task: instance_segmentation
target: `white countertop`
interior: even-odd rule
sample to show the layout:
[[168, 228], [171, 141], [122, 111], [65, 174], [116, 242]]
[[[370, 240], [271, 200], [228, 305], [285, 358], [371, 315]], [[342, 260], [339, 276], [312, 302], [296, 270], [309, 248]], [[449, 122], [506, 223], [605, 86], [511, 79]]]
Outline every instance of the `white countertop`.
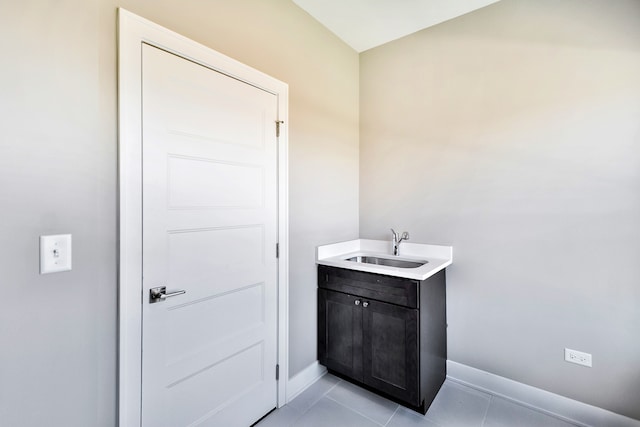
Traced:
[[[410, 243], [403, 241], [399, 248], [399, 256], [392, 255], [392, 241], [357, 239], [328, 245], [318, 246], [316, 252], [316, 259], [318, 264], [392, 276], [419, 280], [423, 280], [437, 273], [452, 264], [452, 246], [446, 246]], [[345, 260], [348, 258], [367, 255], [385, 258], [411, 261], [416, 260], [427, 260], [427, 264], [414, 268], [404, 268], [355, 262]]]

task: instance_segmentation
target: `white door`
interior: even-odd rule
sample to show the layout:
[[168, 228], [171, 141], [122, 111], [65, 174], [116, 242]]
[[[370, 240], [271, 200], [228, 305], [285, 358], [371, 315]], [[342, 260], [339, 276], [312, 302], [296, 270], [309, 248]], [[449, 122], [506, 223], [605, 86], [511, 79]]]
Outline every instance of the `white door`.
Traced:
[[[143, 261], [142, 425], [148, 427], [214, 426], [229, 427], [247, 427], [276, 406], [277, 306], [277, 142], [275, 128], [277, 117], [277, 99], [275, 95], [155, 47], [144, 45], [142, 58], [143, 144]], [[182, 290], [186, 293], [151, 302], [150, 289], [165, 286], [167, 295]]]

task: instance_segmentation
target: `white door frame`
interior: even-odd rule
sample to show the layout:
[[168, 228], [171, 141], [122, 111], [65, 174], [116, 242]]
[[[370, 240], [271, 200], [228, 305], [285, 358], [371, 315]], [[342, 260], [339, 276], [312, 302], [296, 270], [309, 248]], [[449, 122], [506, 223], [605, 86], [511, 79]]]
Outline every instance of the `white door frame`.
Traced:
[[281, 373], [278, 385], [278, 408], [285, 404], [288, 375], [288, 156], [288, 85], [265, 74], [196, 42], [120, 8], [118, 16], [119, 82], [118, 92], [119, 102], [119, 278], [118, 312], [119, 330], [118, 380], [119, 427], [137, 427], [141, 426], [142, 332], [142, 112], [142, 43], [148, 44], [173, 53], [274, 94], [278, 99], [278, 120], [284, 122], [285, 126], [281, 126], [278, 144], [278, 238], [280, 253], [278, 261], [278, 353], [277, 358]]

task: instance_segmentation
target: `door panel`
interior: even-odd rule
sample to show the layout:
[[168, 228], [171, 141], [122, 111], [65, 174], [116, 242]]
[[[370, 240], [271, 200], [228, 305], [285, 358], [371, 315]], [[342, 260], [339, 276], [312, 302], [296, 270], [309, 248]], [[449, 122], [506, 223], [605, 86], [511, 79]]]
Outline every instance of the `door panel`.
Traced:
[[170, 282], [176, 287], [189, 287], [190, 300], [211, 297], [216, 294], [261, 282], [265, 273], [265, 231], [263, 226], [254, 226], [191, 230], [180, 232], [169, 232], [167, 236], [168, 276]]
[[319, 314], [318, 349], [320, 363], [330, 369], [358, 380], [362, 380], [362, 313], [361, 306], [356, 304], [357, 297], [336, 292], [318, 289]]
[[[277, 209], [277, 149], [274, 124], [277, 119], [277, 96], [154, 47], [144, 45], [143, 50], [143, 346], [142, 422], [147, 427], [212, 426], [248, 426], [276, 406], [277, 388], [275, 377], [277, 334], [277, 260], [275, 256]], [[154, 303], [148, 302], [149, 289], [166, 285], [167, 291], [186, 290], [185, 294]]]
[[[196, 375], [181, 377], [173, 383], [167, 385], [171, 398], [168, 402], [169, 406], [162, 411], [166, 414], [162, 420], [166, 426], [210, 425], [224, 425], [220, 422], [213, 424], [213, 420], [216, 413], [231, 401], [240, 397], [248, 391], [259, 387], [264, 380], [261, 365], [264, 349], [260, 343], [247, 348], [242, 349], [232, 357], [222, 358], [213, 365], [205, 368]], [[238, 364], [248, 367], [241, 370], [235, 369]], [[225, 384], [225, 387], [211, 387], [212, 384]], [[244, 424], [237, 423], [232, 425], [240, 426]], [[200, 392], [207, 389], [206, 393]]]
[[419, 407], [418, 332], [418, 310], [375, 301], [367, 300], [367, 307], [363, 309], [363, 382], [388, 394], [406, 401]]
[[[262, 167], [251, 164], [220, 162], [209, 159], [203, 159], [175, 156], [169, 156], [168, 162], [169, 186], [169, 209], [192, 209], [212, 207], [227, 208], [259, 208], [263, 205], [264, 191], [264, 171]], [[227, 184], [233, 182], [233, 186]]]
[[[264, 322], [265, 309], [264, 304], [264, 284], [260, 283], [228, 294], [206, 299], [195, 304], [187, 310], [173, 309], [167, 311], [167, 335], [173, 337], [170, 343], [167, 339], [165, 350], [166, 362], [171, 365], [201, 352], [214, 348], [222, 343], [229, 341], [232, 337], [261, 327]], [[214, 316], [211, 322], [205, 323], [199, 321], [212, 315]], [[236, 310], [240, 306], [246, 310]]]
[[[265, 144], [264, 131], [265, 112], [260, 102], [253, 102], [241, 97], [218, 98], [216, 102], [220, 109], [214, 117], [209, 114], [212, 95], [216, 96], [218, 92], [209, 91], [201, 85], [199, 80], [191, 81], [181, 77], [173, 76], [166, 80], [165, 91], [172, 101], [171, 105], [166, 106], [172, 116], [168, 130], [172, 134], [207, 141], [211, 144], [227, 143], [232, 145], [262, 150]], [[244, 85], [240, 90], [247, 94], [253, 92], [256, 88], [237, 81], [236, 87]]]

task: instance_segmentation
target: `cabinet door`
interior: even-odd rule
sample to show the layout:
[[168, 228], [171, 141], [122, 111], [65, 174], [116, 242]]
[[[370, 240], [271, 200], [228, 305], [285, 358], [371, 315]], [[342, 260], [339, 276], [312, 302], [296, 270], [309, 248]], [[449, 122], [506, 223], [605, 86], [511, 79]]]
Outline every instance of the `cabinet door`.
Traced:
[[330, 369], [360, 381], [362, 380], [362, 311], [360, 303], [361, 298], [337, 292], [318, 289], [318, 356], [320, 363]]
[[368, 385], [415, 406], [420, 406], [419, 376], [418, 310], [370, 300], [364, 300], [362, 304], [363, 322], [363, 382]]

